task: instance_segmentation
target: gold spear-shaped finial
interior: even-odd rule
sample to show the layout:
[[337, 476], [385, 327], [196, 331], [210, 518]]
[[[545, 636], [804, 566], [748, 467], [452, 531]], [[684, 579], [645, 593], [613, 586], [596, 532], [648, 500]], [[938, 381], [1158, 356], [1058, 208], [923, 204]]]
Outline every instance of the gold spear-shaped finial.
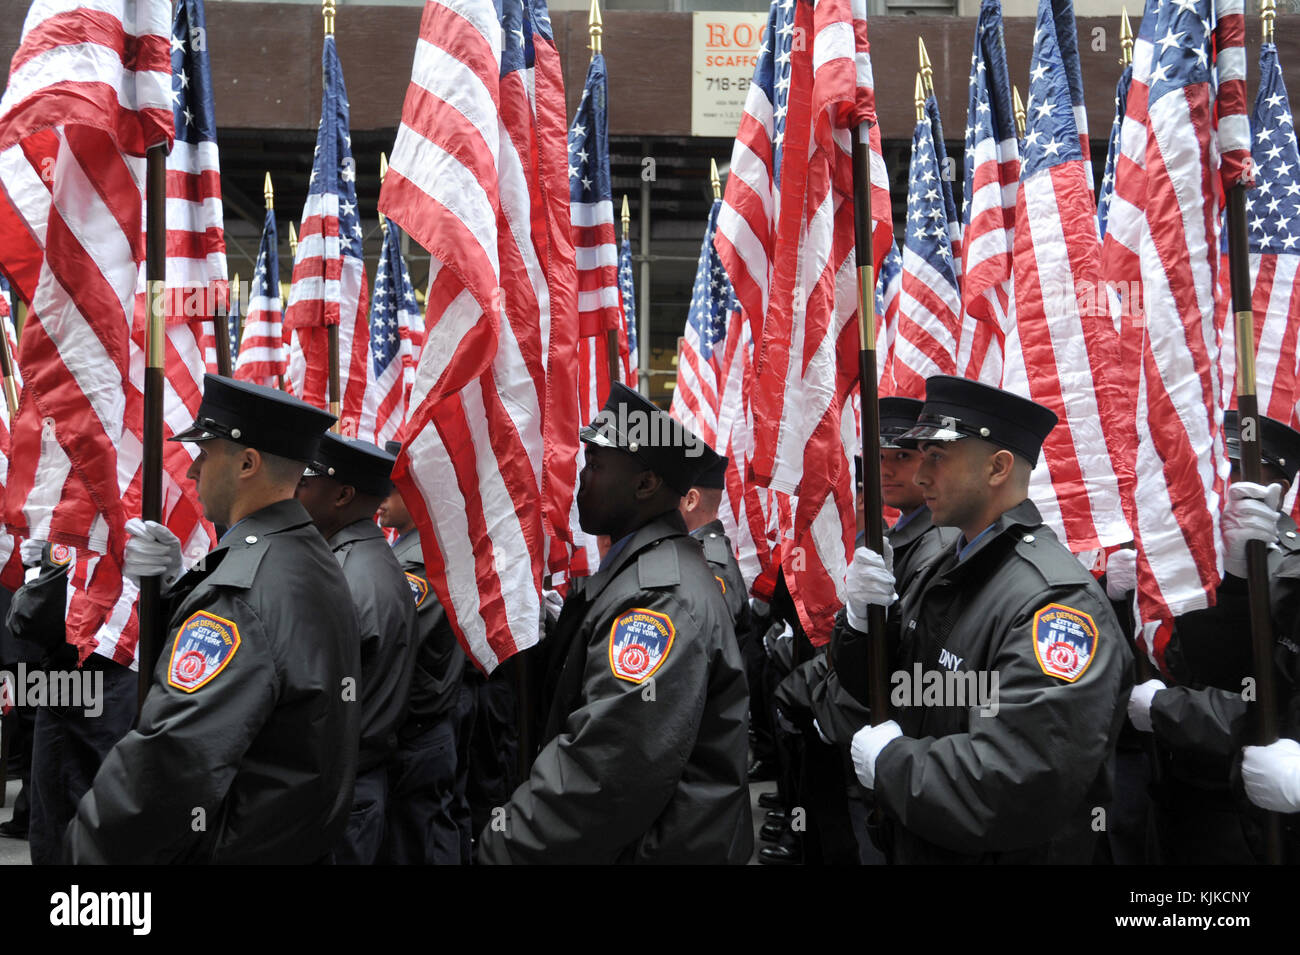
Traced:
[[1274, 22], [1276, 15], [1276, 7], [1275, 0], [1262, 0], [1261, 10], [1262, 20], [1262, 34], [1264, 43], [1274, 43]]
[[922, 74], [918, 72], [915, 77], [914, 98], [914, 103], [916, 111], [916, 121], [919, 123], [923, 121], [926, 113], [925, 108], [925, 104], [926, 98], [924, 90]]
[[923, 38], [918, 36], [918, 45], [920, 69], [921, 76], [923, 81], [924, 91], [926, 95], [931, 95], [934, 91], [932, 80], [933, 69]]
[[1025, 135], [1026, 117], [1026, 111], [1021, 96], [1017, 87], [1013, 85], [1013, 109], [1018, 138], [1023, 139]]
[[630, 226], [630, 208], [628, 199], [626, 194], [622, 197], [621, 217], [621, 221], [623, 233], [623, 237], [627, 239]]
[[234, 273], [231, 280], [230, 287], [230, 299], [229, 308], [230, 312], [235, 312], [242, 301], [241, 286], [239, 273]]
[[592, 0], [589, 16], [590, 47], [593, 57], [602, 52], [602, 46], [603, 24], [598, 0]]
[[[380, 162], [380, 174], [381, 190], [389, 167], [386, 155], [387, 154], [381, 151]], [[378, 216], [382, 232], [387, 234], [387, 223], [386, 218], [381, 211]]]
[[296, 260], [296, 256], [298, 245], [298, 239], [294, 224], [290, 221], [289, 228], [289, 242], [292, 258]]
[[721, 199], [721, 183], [719, 174], [715, 159], [710, 158], [710, 179], [713, 192], [713, 196], [715, 200]]
[[268, 170], [265, 176], [264, 185], [264, 192], [265, 206], [268, 211], [274, 209], [274, 202], [272, 181]]
[[1134, 39], [1126, 7], [1122, 7], [1121, 22], [1121, 39], [1122, 57], [1120, 61], [1122, 66], [1129, 66], [1132, 62]]
[[335, 0], [323, 0], [322, 9], [324, 20], [324, 35], [329, 36], [334, 35], [335, 29], [334, 21], [336, 8]]

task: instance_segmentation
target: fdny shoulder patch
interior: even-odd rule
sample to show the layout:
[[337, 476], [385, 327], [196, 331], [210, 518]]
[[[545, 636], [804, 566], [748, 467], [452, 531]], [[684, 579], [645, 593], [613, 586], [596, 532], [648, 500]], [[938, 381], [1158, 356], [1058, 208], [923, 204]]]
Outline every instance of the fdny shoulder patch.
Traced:
[[726, 582], [721, 576], [715, 575], [715, 578], [719, 584], [722, 592], [725, 595], [727, 591]]
[[1083, 674], [1090, 664], [1096, 649], [1099, 633], [1093, 618], [1085, 612], [1054, 602], [1035, 612], [1033, 624], [1034, 650], [1038, 663], [1045, 674], [1073, 683]]
[[643, 683], [652, 676], [667, 658], [675, 637], [675, 627], [667, 614], [636, 607], [618, 617], [611, 626], [609, 642], [609, 662], [613, 673], [617, 678], [637, 684]]
[[420, 607], [428, 596], [429, 588], [428, 582], [423, 578], [407, 571], [405, 575], [412, 592], [413, 597], [417, 608]]
[[71, 548], [63, 544], [54, 544], [51, 549], [50, 562], [56, 566], [67, 566], [71, 561], [73, 556], [73, 552]]
[[167, 681], [169, 685], [188, 693], [192, 693], [212, 680], [226, 667], [240, 646], [241, 640], [237, 626], [234, 621], [200, 610], [189, 617], [181, 626], [175, 639], [168, 665]]

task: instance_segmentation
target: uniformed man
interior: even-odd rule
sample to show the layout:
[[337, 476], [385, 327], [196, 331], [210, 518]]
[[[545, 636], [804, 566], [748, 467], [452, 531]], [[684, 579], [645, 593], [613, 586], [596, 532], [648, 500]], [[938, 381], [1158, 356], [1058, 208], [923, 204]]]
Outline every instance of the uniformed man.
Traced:
[[[869, 718], [865, 708], [840, 687], [838, 674], [830, 664], [840, 650], [835, 644], [795, 669], [777, 691], [778, 704], [786, 718], [804, 734], [799, 790], [790, 802], [807, 808], [804, 843], [816, 838], [818, 843], [802, 856], [804, 861], [858, 862], [864, 854], [853, 830], [851, 815], [858, 809], [846, 800], [846, 782], [853, 777], [842, 764], [854, 732]], [[935, 527], [915, 477], [921, 458], [918, 450], [898, 444], [898, 439], [915, 426], [924, 403], [916, 399], [890, 396], [878, 400], [882, 504], [898, 511], [900, 516], [886, 534], [899, 587], [905, 588], [916, 572], [956, 539], [956, 529]], [[789, 837], [760, 850], [760, 863], [788, 865], [800, 859]], [[865, 504], [861, 456], [855, 456], [856, 499], [859, 546], [865, 539]]]
[[742, 644], [749, 639], [751, 623], [748, 591], [731, 543], [718, 516], [725, 480], [725, 474], [728, 458], [714, 453], [710, 464], [696, 477], [693, 485], [681, 499], [679, 509], [689, 533], [700, 542], [705, 559], [714, 570], [715, 575], [728, 607], [738, 643]]
[[[1296, 696], [1300, 647], [1300, 543], [1295, 522], [1278, 508], [1300, 468], [1300, 432], [1261, 415], [1259, 428], [1264, 485], [1240, 481], [1240, 437], [1237, 411], [1225, 413], [1225, 441], [1232, 464], [1231, 482], [1221, 523], [1227, 571], [1217, 591], [1215, 606], [1177, 617], [1163, 657], [1174, 687], [1156, 678], [1134, 687], [1127, 707], [1136, 729], [1153, 733], [1163, 778], [1154, 795], [1154, 833], [1160, 861], [1187, 864], [1251, 864], [1259, 859], [1258, 825], [1233, 794], [1231, 768], [1254, 728], [1245, 690], [1255, 673], [1251, 644], [1246, 549], [1251, 539], [1269, 542], [1269, 579], [1284, 736], [1300, 733], [1300, 696]], [[1248, 747], [1242, 775], [1248, 782], [1272, 776], [1264, 767], [1296, 743], [1285, 738], [1269, 747]], [[1268, 797], [1261, 795], [1256, 804], [1270, 808]]]
[[416, 608], [409, 581], [373, 516], [392, 490], [391, 476], [395, 455], [367, 442], [326, 433], [298, 484], [297, 497], [326, 541], [345, 576], [360, 627], [360, 674], [361, 728], [354, 801], [343, 837], [333, 857], [337, 864], [374, 864], [383, 843], [387, 799], [389, 763], [397, 748], [397, 731], [406, 718], [416, 654]]
[[[398, 747], [389, 769], [389, 803], [381, 862], [397, 864], [469, 864], [468, 806], [465, 802], [465, 722], [469, 715], [470, 690], [462, 680], [467, 661], [428, 578], [420, 542], [420, 533], [398, 489], [394, 488], [379, 509], [380, 526], [396, 530], [399, 536], [391, 547], [409, 583], [416, 607], [417, 646], [408, 714], [398, 731]], [[459, 820], [465, 820], [467, 832], [461, 834]]]
[[[923, 457], [916, 478], [935, 523], [960, 529], [959, 540], [918, 572], [897, 602], [894, 576], [878, 553], [859, 548], [848, 573], [845, 644], [866, 639], [868, 605], [890, 606], [886, 638], [891, 652], [891, 718], [859, 730], [850, 747], [857, 775], [883, 813], [886, 854], [892, 862], [1090, 862], [1098, 812], [1109, 798], [1106, 765], [1123, 717], [1123, 703], [1131, 684], [1123, 635], [1097, 582], [1047, 528], [1027, 495], [1030, 474], [1057, 416], [1027, 399], [971, 381], [938, 375], [927, 381], [926, 403], [916, 426], [899, 440], [918, 444]], [[866, 699], [866, 673], [848, 673], [837, 656], [841, 680], [860, 699]]]
[[325, 860], [346, 824], [355, 772], [361, 707], [347, 700], [345, 685], [359, 674], [358, 630], [341, 569], [294, 495], [301, 472], [334, 417], [273, 389], [208, 374], [195, 424], [171, 440], [200, 443], [191, 472], [206, 519], [229, 528], [216, 547], [183, 576], [180, 541], [155, 522], [129, 521], [123, 573], [133, 576], [160, 575], [167, 584], [168, 633], [138, 725], [111, 750], [67, 830], [66, 860], [81, 863], [305, 863]]
[[[137, 709], [138, 679], [127, 664], [101, 654], [92, 654], [79, 666], [94, 679], [102, 679], [102, 692], [95, 708], [49, 703], [36, 708], [33, 729], [30, 787], [29, 848], [34, 865], [56, 865], [62, 861], [64, 833], [109, 751], [134, 725]], [[26, 539], [20, 546], [24, 565], [28, 565], [25, 582], [12, 597], [7, 624], [15, 637], [32, 648], [46, 674], [76, 672], [79, 650], [66, 642], [67, 580], [75, 561], [75, 550], [66, 545]]]
[[589, 535], [607, 534], [614, 542], [594, 576], [574, 581], [545, 653], [549, 713], [529, 778], [515, 791], [500, 817], [482, 831], [478, 852], [479, 862], [626, 863], [746, 863], [753, 839], [749, 791], [745, 780], [747, 689], [729, 614], [714, 573], [687, 532], [677, 506], [708, 457], [704, 443], [637, 393], [616, 383], [601, 414], [580, 433], [588, 448], [577, 495], [580, 526]]

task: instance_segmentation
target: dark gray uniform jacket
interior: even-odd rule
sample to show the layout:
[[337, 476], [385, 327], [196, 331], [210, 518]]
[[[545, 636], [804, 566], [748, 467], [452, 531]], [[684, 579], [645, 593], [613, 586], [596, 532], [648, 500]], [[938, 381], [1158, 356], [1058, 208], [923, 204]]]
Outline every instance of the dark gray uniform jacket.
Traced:
[[28, 580], [14, 593], [7, 612], [6, 628], [19, 648], [19, 656], [0, 656], [2, 662], [42, 661], [51, 666], [76, 666], [76, 650], [66, 643], [66, 605], [68, 576], [71, 565], [70, 559], [59, 562], [53, 559], [53, 545], [47, 543], [43, 549], [37, 575]]
[[[325, 857], [342, 833], [352, 801], [361, 707], [344, 699], [343, 682], [359, 672], [358, 629], [342, 572], [305, 510], [296, 500], [285, 500], [252, 513], [167, 593], [171, 622], [138, 725], [107, 756], [67, 831], [64, 859], [76, 863], [309, 863]], [[207, 663], [185, 663], [195, 626], [211, 637], [205, 645], [216, 649]], [[220, 645], [238, 632], [238, 644], [221, 655]], [[197, 670], [202, 683], [182, 689]]]
[[[846, 627], [840, 610], [829, 648], [829, 656], [820, 654], [794, 672], [807, 668], [806, 680], [808, 700], [807, 706], [816, 719], [823, 735], [833, 743], [849, 745], [855, 733], [870, 721], [866, 706], [843, 689], [838, 672], [830, 666], [844, 649], [837, 645], [836, 636], [844, 633]], [[958, 529], [935, 527], [930, 511], [924, 506], [903, 527], [890, 527], [885, 534], [893, 550], [893, 565], [897, 592], [904, 592], [918, 572], [955, 542], [959, 535]], [[792, 675], [787, 681], [792, 703], [797, 697]], [[865, 649], [865, 642], [860, 641], [857, 647]]]
[[[888, 622], [894, 676], [905, 675], [909, 682], [891, 679], [892, 716], [905, 734], [882, 749], [875, 767], [875, 799], [886, 815], [886, 839], [893, 862], [1090, 862], [1094, 841], [1094, 810], [1110, 798], [1106, 763], [1121, 726], [1131, 679], [1127, 646], [1102, 589], [1043, 523], [1035, 506], [1027, 500], [1004, 513], [959, 563], [956, 543], [920, 570], [890, 611]], [[944, 701], [926, 700], [915, 685], [918, 669], [941, 679], [950, 671], [974, 690], [972, 676], [997, 674], [996, 715], [983, 715], [976, 699], [957, 706], [956, 686]], [[1071, 655], [1063, 635], [1076, 628], [1082, 649]], [[845, 625], [843, 645], [866, 639]], [[865, 699], [865, 685], [849, 688]], [[1048, 673], [1064, 667], [1068, 678]]]
[[731, 617], [734, 631], [739, 642], [752, 626], [747, 587], [732, 548], [720, 520], [715, 519], [692, 532], [691, 536], [700, 542], [705, 559], [713, 569]]
[[466, 658], [447, 619], [446, 614], [428, 581], [418, 530], [412, 530], [401, 537], [393, 546], [393, 552], [405, 575], [415, 601], [416, 613], [417, 648], [411, 685], [408, 720], [425, 722], [451, 715], [454, 711], [466, 662]]
[[[1253, 836], [1255, 824], [1247, 821], [1253, 811], [1230, 791], [1233, 766], [1243, 746], [1255, 743], [1255, 714], [1242, 692], [1255, 670], [1251, 648], [1248, 582], [1227, 574], [1216, 593], [1216, 606], [1177, 617], [1165, 654], [1166, 667], [1179, 684], [1157, 692], [1151, 706], [1152, 729], [1168, 780], [1166, 798], [1177, 801], [1185, 815], [1201, 818], [1192, 835], [1206, 847], [1202, 855], [1209, 857], [1211, 850], [1232, 861], [1252, 862], [1252, 849], [1234, 822], [1247, 826]], [[1279, 515], [1276, 548], [1269, 551], [1269, 593], [1275, 646], [1273, 655], [1280, 717], [1279, 730], [1283, 736], [1300, 739], [1300, 533], [1289, 516]], [[1290, 841], [1300, 845], [1300, 815], [1286, 817]]]
[[[527, 781], [516, 790], [505, 809], [504, 832], [489, 824], [480, 836], [479, 862], [622, 863], [746, 863], [752, 853], [753, 829], [746, 773], [748, 694], [740, 655], [717, 580], [675, 510], [646, 523], [593, 577], [575, 580], [549, 643], [547, 687], [553, 687], [543, 744]], [[628, 633], [652, 633], [626, 644]]]
[[358, 618], [360, 638], [360, 677], [361, 721], [358, 775], [382, 766], [397, 747], [396, 733], [406, 716], [416, 652], [416, 610], [408, 581], [389, 543], [373, 520], [365, 517], [337, 531], [328, 541], [346, 580]]

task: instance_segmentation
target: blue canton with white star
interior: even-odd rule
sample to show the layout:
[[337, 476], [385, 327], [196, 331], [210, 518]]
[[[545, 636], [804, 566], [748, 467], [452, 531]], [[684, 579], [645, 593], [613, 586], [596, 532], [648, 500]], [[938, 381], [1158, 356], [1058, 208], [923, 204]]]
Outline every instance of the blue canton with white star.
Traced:
[[1104, 238], [1107, 231], [1109, 208], [1114, 191], [1116, 167], [1121, 150], [1121, 132], [1127, 106], [1127, 100], [1132, 78], [1132, 64], [1125, 66], [1117, 85], [1115, 100], [1115, 112], [1109, 140], [1107, 159], [1098, 200], [1098, 218], [1100, 235]]
[[929, 117], [924, 117], [916, 124], [912, 145], [912, 155], [909, 170], [908, 207], [906, 218], [905, 246], [921, 256], [934, 270], [947, 279], [954, 288], [957, 284], [943, 191], [942, 168], [937, 165], [933, 139], [933, 131]]
[[217, 139], [211, 80], [207, 56], [200, 56], [207, 37], [203, 0], [178, 0], [174, 14], [171, 37], [172, 100], [176, 139], [191, 144]]
[[568, 156], [570, 196], [571, 203], [592, 203], [602, 200], [613, 200], [608, 162], [607, 107], [607, 74], [603, 55], [595, 54], [591, 60], [581, 99], [568, 135]]
[[327, 36], [324, 41], [323, 66], [325, 85], [323, 106], [309, 188], [311, 194], [337, 193], [340, 248], [343, 255], [360, 258], [362, 254], [362, 230], [358, 213], [356, 193], [356, 166], [352, 156], [349, 129], [349, 105], [334, 36]]
[[787, 103], [790, 84], [791, 60], [794, 31], [795, 0], [780, 0], [772, 5], [752, 82], [762, 90], [773, 109], [773, 147], [772, 174], [774, 186], [779, 189], [783, 138], [786, 124]]
[[733, 294], [731, 285], [713, 244], [719, 212], [722, 206], [721, 200], [715, 200], [711, 208], [697, 266], [688, 315], [688, 325], [694, 327], [698, 335], [700, 358], [710, 360], [714, 346], [725, 340], [728, 317], [740, 307]]
[[1065, 162], [1084, 159], [1072, 105], [1070, 85], [1056, 24], [1053, 19], [1051, 4], [1045, 1], [1040, 3], [1030, 77], [1029, 96], [1026, 105], [1026, 134], [1023, 146], [1021, 177], [1022, 182], [1041, 169]]
[[629, 239], [625, 235], [620, 246], [618, 277], [625, 315], [629, 348], [634, 365], [637, 357], [635, 288], [634, 287], [632, 258]]
[[1212, 0], [1149, 0], [1138, 35], [1153, 44], [1152, 71], [1148, 82], [1149, 104], [1153, 104], [1166, 94], [1181, 91], [1185, 86], [1211, 81], [1210, 59], [1215, 21]]
[[1256, 253], [1300, 252], [1300, 183], [1297, 179], [1300, 155], [1286, 88], [1275, 44], [1262, 46], [1260, 57], [1260, 85], [1251, 119], [1252, 154], [1256, 167], [1256, 189], [1250, 192], [1246, 201], [1250, 251]]
[[1008, 74], [1001, 8], [997, 0], [983, 0], [976, 28], [975, 47], [972, 56], [968, 96], [968, 113], [965, 145], [966, 157], [964, 173], [964, 208], [969, 215], [975, 169], [976, 143], [991, 138], [998, 143], [1015, 137], [1015, 122]]
[[384, 372], [398, 356], [401, 342], [400, 331], [404, 323], [400, 312], [417, 310], [417, 303], [407, 267], [401, 255], [401, 230], [390, 221], [384, 239], [376, 275], [370, 312], [370, 346], [375, 378], [380, 379]]

